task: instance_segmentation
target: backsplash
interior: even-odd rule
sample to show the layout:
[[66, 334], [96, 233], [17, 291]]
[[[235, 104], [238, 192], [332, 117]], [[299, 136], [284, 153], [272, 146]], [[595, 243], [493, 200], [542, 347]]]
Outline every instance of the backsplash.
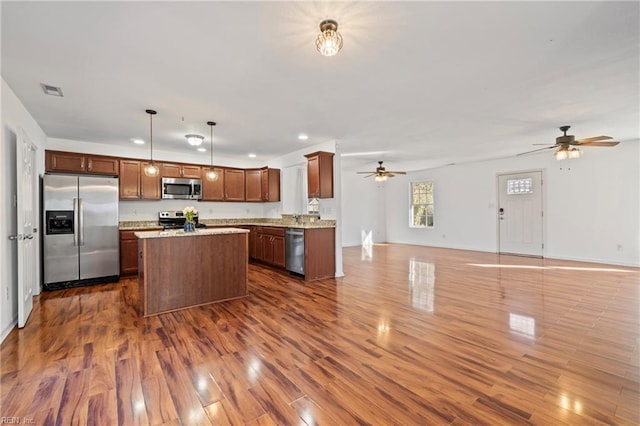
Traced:
[[249, 218], [264, 217], [264, 209], [262, 203], [249, 203], [209, 202], [182, 200], [162, 200], [158, 201], [121, 201], [119, 204], [119, 221], [158, 221], [158, 211], [181, 211], [187, 206], [194, 206], [199, 212], [200, 219], [233, 218]]

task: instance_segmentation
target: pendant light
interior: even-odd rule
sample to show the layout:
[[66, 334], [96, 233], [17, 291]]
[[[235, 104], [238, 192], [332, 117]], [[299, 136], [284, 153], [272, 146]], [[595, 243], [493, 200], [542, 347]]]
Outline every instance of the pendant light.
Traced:
[[205, 176], [208, 181], [213, 181], [217, 180], [218, 176], [214, 169], [213, 162], [213, 128], [216, 124], [216, 123], [212, 121], [208, 121], [206, 124], [210, 126], [211, 132], [211, 137], [210, 160], [210, 166], [209, 170], [205, 173]]
[[152, 121], [152, 116], [158, 113], [154, 110], [148, 109], [147, 108], [146, 113], [148, 113], [150, 117], [150, 163], [144, 168], [144, 172], [146, 176], [150, 177], [154, 177], [158, 176], [159, 172], [159, 168], [154, 164], [153, 159], [153, 142]]

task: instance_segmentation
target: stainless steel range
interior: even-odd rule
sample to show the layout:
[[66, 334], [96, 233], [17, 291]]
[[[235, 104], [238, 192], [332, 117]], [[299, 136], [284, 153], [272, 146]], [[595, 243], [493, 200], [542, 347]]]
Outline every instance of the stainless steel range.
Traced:
[[[182, 229], [186, 220], [182, 211], [161, 211], [158, 213], [159, 221], [159, 225], [163, 226], [163, 230]], [[197, 213], [194, 216], [195, 228], [206, 228], [206, 225], [198, 223], [199, 218]]]

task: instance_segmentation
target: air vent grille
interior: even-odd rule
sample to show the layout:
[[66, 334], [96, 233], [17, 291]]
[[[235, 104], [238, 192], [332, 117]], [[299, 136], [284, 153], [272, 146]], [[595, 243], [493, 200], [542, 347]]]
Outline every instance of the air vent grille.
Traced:
[[59, 87], [54, 86], [42, 83], [41, 82], [41, 86], [45, 94], [53, 96], [63, 97], [63, 94], [61, 88]]

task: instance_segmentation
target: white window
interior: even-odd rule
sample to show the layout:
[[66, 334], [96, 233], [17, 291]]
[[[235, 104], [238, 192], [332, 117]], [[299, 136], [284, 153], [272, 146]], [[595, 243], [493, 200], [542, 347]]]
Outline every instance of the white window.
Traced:
[[510, 195], [529, 194], [533, 193], [532, 178], [524, 178], [520, 179], [507, 179], [507, 194]]
[[434, 227], [434, 215], [433, 182], [413, 182], [411, 185], [411, 208], [410, 227]]

